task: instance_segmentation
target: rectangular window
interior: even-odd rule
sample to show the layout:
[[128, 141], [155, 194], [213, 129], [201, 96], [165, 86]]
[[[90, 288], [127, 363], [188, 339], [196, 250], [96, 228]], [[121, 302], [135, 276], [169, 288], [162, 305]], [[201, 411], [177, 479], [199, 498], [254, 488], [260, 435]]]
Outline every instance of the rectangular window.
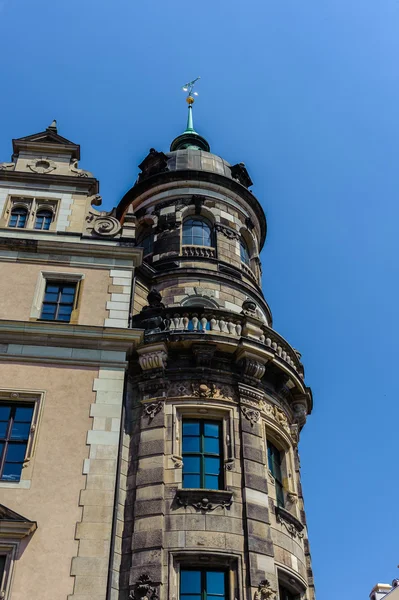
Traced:
[[0, 481], [18, 482], [21, 477], [21, 473], [26, 454], [34, 408], [33, 404], [9, 403], [0, 403]]
[[70, 282], [59, 282], [49, 280], [46, 284], [44, 299], [40, 318], [44, 320], [51, 320], [69, 322], [74, 308], [76, 289], [76, 283]]
[[268, 465], [271, 472], [275, 480], [277, 506], [284, 508], [284, 493], [283, 489], [282, 466], [282, 452], [277, 448], [272, 443], [268, 441], [267, 443], [268, 455]]
[[4, 590], [3, 589], [3, 582], [5, 571], [7, 557], [8, 556], [4, 554], [0, 554], [0, 591]]
[[221, 489], [223, 485], [222, 476], [222, 441], [221, 436], [222, 424], [216, 421], [194, 420], [183, 420], [182, 450], [183, 462], [183, 488]]
[[220, 570], [182, 569], [180, 573], [180, 600], [227, 600], [227, 572]]

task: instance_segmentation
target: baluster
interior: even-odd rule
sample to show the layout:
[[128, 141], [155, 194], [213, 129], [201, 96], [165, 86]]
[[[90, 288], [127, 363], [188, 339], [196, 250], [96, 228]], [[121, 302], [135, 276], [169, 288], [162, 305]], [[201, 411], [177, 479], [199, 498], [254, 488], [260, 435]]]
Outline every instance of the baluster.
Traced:
[[277, 344], [276, 342], [272, 342], [272, 346], [271, 344], [272, 349], [276, 351], [277, 349]]
[[183, 329], [186, 331], [188, 328], [189, 323], [189, 319], [187, 313], [185, 313], [183, 317]]
[[199, 322], [198, 318], [196, 314], [193, 314], [192, 318], [193, 330], [196, 331], [198, 330], [198, 322]]
[[265, 342], [265, 336], [263, 333], [260, 337], [260, 342], [264, 344]]
[[286, 351], [282, 351], [282, 359], [285, 360], [286, 360], [287, 356], [287, 355]]
[[180, 319], [178, 314], [176, 313], [173, 318], [173, 322], [174, 322], [175, 329], [178, 329], [179, 327]]
[[216, 320], [214, 316], [211, 316], [210, 321], [210, 330], [212, 331], [216, 330], [217, 321]]
[[237, 336], [239, 336], [240, 337], [242, 332], [242, 328], [241, 323], [237, 323], [236, 326], [236, 330]]
[[282, 351], [282, 350], [281, 346], [278, 346], [277, 349], [277, 353], [279, 357], [281, 357]]
[[227, 324], [228, 330], [230, 334], [231, 335], [235, 335], [235, 324], [231, 321], [233, 320], [229, 320]]
[[206, 327], [208, 322], [207, 318], [204, 316], [202, 316], [200, 322], [202, 327], [202, 331], [204, 332], [206, 331]]
[[271, 343], [271, 339], [268, 337], [267, 339], [266, 337], [265, 344], [266, 346], [270, 347], [272, 342]]

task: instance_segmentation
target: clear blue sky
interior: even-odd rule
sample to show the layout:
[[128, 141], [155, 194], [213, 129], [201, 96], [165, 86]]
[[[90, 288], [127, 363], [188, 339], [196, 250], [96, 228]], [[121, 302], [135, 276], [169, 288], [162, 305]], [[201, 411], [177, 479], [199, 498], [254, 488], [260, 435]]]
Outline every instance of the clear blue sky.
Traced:
[[1, 93], [0, 98], [0, 160], [9, 160], [12, 138], [40, 131], [57, 117], [60, 134], [82, 145], [82, 167], [91, 170], [100, 180], [105, 209], [114, 206], [137, 177], [137, 166], [151, 147], [167, 151], [170, 140], [185, 128], [186, 109], [181, 84], [201, 74], [195, 113], [196, 128], [209, 140], [213, 151], [232, 163], [244, 161], [255, 184], [253, 190], [266, 210], [270, 232], [263, 252], [264, 290], [274, 314], [274, 325], [303, 355], [308, 383], [314, 389], [315, 407], [303, 433], [301, 444], [302, 472], [318, 600], [366, 599], [376, 581], [391, 581], [398, 573], [398, 393], [395, 377], [398, 370], [398, 289], [399, 153], [398, 0], [168, 0], [68, 0], [0, 0]]

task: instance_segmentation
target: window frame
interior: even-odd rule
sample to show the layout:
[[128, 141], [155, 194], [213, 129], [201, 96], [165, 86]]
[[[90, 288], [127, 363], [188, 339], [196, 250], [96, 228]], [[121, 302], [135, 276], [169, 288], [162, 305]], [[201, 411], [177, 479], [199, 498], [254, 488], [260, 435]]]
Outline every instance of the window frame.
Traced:
[[42, 307], [44, 299], [46, 287], [48, 281], [61, 281], [67, 283], [75, 283], [76, 287], [74, 305], [69, 322], [65, 321], [60, 321], [44, 320], [47, 322], [70, 324], [77, 324], [78, 322], [83, 293], [85, 274], [81, 273], [75, 273], [59, 271], [40, 271], [38, 276], [30, 314], [30, 320], [33, 321], [41, 320]]
[[[10, 195], [6, 203], [3, 215], [0, 221], [0, 226], [13, 230], [26, 229], [38, 232], [41, 231], [54, 231], [56, 219], [62, 198], [47, 198], [32, 196], [25, 196], [21, 195]], [[35, 227], [36, 223], [37, 213], [42, 211], [47, 211], [52, 213], [51, 221], [48, 229], [39, 229]], [[10, 223], [13, 211], [18, 208], [26, 210], [26, 219], [23, 227], [11, 226]]]
[[250, 253], [249, 246], [244, 237], [240, 236], [239, 242], [240, 254], [240, 258], [241, 262], [249, 267], [251, 266], [251, 257]]
[[[224, 490], [224, 474], [223, 445], [222, 441], [223, 435], [223, 423], [219, 420], [203, 418], [182, 418], [182, 456], [183, 462], [182, 485], [182, 489], [191, 489], [184, 486], [184, 459], [190, 457], [199, 458], [200, 464], [199, 470], [200, 486], [195, 489], [214, 490]], [[185, 437], [199, 438], [200, 442], [200, 449], [198, 452], [194, 451], [184, 452], [183, 447], [185, 435], [184, 432], [184, 425], [189, 423], [194, 424], [199, 424], [199, 436], [189, 435]], [[217, 458], [219, 463], [218, 488], [206, 487], [206, 458]], [[219, 428], [218, 438], [218, 444], [219, 450], [218, 454], [205, 451], [205, 439], [212, 436], [205, 436], [205, 428], [208, 424], [212, 425], [217, 424]], [[198, 474], [193, 472], [186, 474], [196, 475]]]
[[11, 389], [0, 389], [0, 402], [4, 404], [16, 403], [14, 405], [24, 405], [28, 404], [34, 407], [31, 423], [21, 475], [20, 481], [14, 481], [0, 480], [0, 488], [17, 488], [29, 489], [31, 484], [31, 478], [33, 474], [33, 467], [40, 425], [42, 417], [45, 395], [45, 391], [31, 391]]
[[[31, 402], [24, 403], [20, 402], [5, 401], [0, 399], [0, 408], [3, 406], [10, 407], [10, 411], [4, 436], [0, 436], [0, 445], [4, 445], [4, 447], [0, 453], [0, 481], [2, 482], [19, 483], [22, 477], [22, 471], [28, 450], [29, 440], [31, 433], [35, 405]], [[29, 431], [25, 439], [12, 439], [12, 432], [18, 408], [28, 408], [33, 410], [29, 421], [21, 421], [21, 423], [29, 423]], [[21, 464], [21, 469], [19, 479], [8, 479], [4, 478], [4, 471], [6, 464]], [[24, 456], [22, 460], [14, 461], [7, 460], [8, 452], [10, 446], [25, 446]]]
[[[172, 452], [169, 457], [170, 463], [170, 467], [173, 471], [176, 483], [179, 490], [190, 489], [182, 487], [182, 468], [183, 464], [182, 449], [182, 425], [183, 419], [202, 419], [213, 420], [222, 422], [222, 430], [223, 473], [224, 486], [221, 490], [227, 490], [229, 486], [233, 485], [233, 475], [235, 458], [235, 442], [234, 419], [239, 417], [235, 413], [236, 409], [232, 407], [228, 407], [218, 404], [216, 399], [210, 407], [209, 403], [203, 403], [199, 400], [194, 404], [182, 404], [179, 402], [180, 398], [178, 396], [174, 402], [171, 397], [172, 403], [173, 428], [172, 437]], [[219, 490], [208, 490], [209, 494], [217, 492]]]
[[[143, 234], [139, 242], [137, 242], [137, 247], [142, 247], [143, 249], [143, 258], [147, 257], [148, 256], [153, 255], [154, 251], [154, 249], [155, 235], [153, 231], [151, 231]], [[150, 251], [146, 252], [143, 243], [147, 239], [151, 240], [150, 247]]]
[[[8, 220], [7, 225], [10, 229], [26, 229], [29, 218], [30, 211], [26, 206], [19, 204], [14, 204], [11, 209]], [[19, 217], [21, 216], [21, 212], [25, 213], [25, 218], [23, 226], [19, 226]], [[15, 215], [16, 211], [20, 211], [17, 217], [16, 225], [11, 225], [11, 221]]]
[[181, 583], [180, 571], [185, 569], [212, 570], [212, 569], [225, 571], [227, 579], [226, 600], [234, 600], [241, 597], [244, 586], [244, 582], [242, 578], [243, 568], [243, 558], [241, 553], [231, 553], [221, 554], [218, 552], [212, 551], [190, 550], [183, 550], [170, 551], [171, 559], [169, 562], [169, 580], [170, 584], [169, 597], [180, 598], [180, 581]]
[[[34, 222], [33, 229], [37, 231], [49, 231], [54, 218], [54, 213], [51, 209], [42, 207], [37, 210], [35, 214], [35, 218]], [[38, 218], [42, 218], [39, 213], [48, 213], [43, 218], [43, 225], [47, 224], [46, 223], [45, 219], [48, 218], [51, 220], [48, 223], [48, 227], [37, 227], [37, 222]]]
[[[51, 321], [66, 323], [70, 323], [73, 311], [76, 303], [77, 289], [77, 282], [54, 281], [48, 280], [46, 282], [45, 291], [40, 318], [43, 321]], [[74, 292], [71, 301], [63, 301], [64, 289], [66, 287], [74, 287]], [[44, 307], [47, 306], [55, 306], [54, 314], [54, 318], [47, 318], [43, 316], [45, 314]], [[59, 318], [62, 307], [71, 307], [71, 312], [68, 319], [63, 319]], [[46, 293], [50, 294], [52, 293], [57, 295], [56, 301], [46, 301]], [[48, 286], [58, 287], [58, 292], [53, 292], [47, 291]]]
[[[278, 507], [285, 508], [285, 497], [283, 477], [284, 459], [285, 451], [280, 449], [276, 446], [272, 440], [267, 439], [267, 449], [268, 467], [274, 479], [276, 492], [276, 503]], [[279, 459], [277, 464], [273, 457], [277, 454]]]
[[[229, 600], [229, 582], [228, 571], [224, 568], [220, 568], [214, 567], [210, 568], [206, 567], [199, 567], [195, 568], [194, 566], [189, 567], [184, 566], [180, 569], [179, 578], [180, 579], [179, 586], [179, 600], [185, 600], [186, 596], [200, 596], [200, 600], [207, 600], [208, 596], [215, 598], [219, 598], [222, 600]], [[200, 594], [188, 593], [182, 594], [182, 572], [191, 572], [193, 571], [200, 573]], [[219, 594], [209, 594], [207, 587], [207, 574], [214, 572], [223, 573], [224, 579], [224, 591], [223, 595]]]
[[[211, 222], [207, 218], [200, 215], [199, 216], [190, 214], [183, 219], [182, 226], [182, 238], [182, 246], [196, 246], [206, 248], [215, 248], [215, 243], [214, 228]], [[200, 244], [194, 243], [193, 229], [193, 225], [191, 225], [190, 232], [191, 241], [189, 242], [185, 241], [185, 230], [186, 224], [190, 221], [194, 222], [196, 221], [202, 223], [202, 241], [204, 241], [204, 233], [205, 225], [209, 230], [209, 244]]]

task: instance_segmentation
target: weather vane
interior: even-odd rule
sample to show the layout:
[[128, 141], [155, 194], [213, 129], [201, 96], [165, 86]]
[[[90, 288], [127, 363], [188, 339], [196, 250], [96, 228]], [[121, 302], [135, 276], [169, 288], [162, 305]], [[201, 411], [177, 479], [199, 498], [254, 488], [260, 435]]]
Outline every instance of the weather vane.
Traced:
[[182, 88], [183, 91], [188, 92], [188, 94], [186, 100], [189, 105], [193, 104], [195, 99], [194, 100], [194, 96], [198, 96], [198, 93], [193, 91], [194, 86], [196, 83], [200, 78], [199, 75], [197, 78], [185, 84]]

